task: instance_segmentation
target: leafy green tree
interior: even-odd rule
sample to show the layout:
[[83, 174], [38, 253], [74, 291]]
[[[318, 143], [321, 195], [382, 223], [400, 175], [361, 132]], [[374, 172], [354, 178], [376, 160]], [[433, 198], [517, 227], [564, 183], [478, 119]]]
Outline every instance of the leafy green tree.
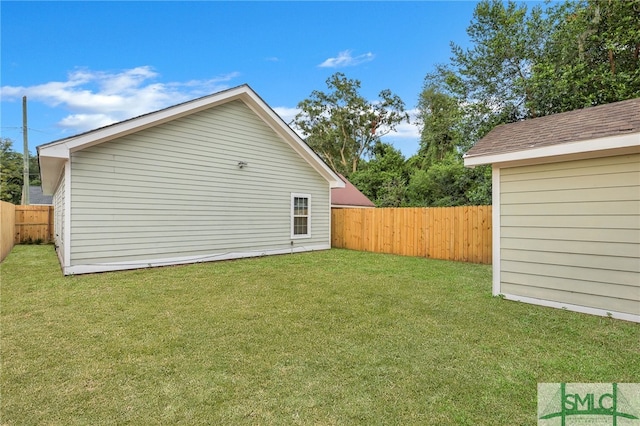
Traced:
[[388, 143], [377, 141], [372, 150], [372, 155], [370, 161], [364, 161], [359, 169], [351, 174], [349, 178], [354, 185], [379, 207], [397, 207], [405, 205], [406, 201], [406, 188], [408, 177], [407, 164], [405, 159], [401, 152]]
[[424, 207], [429, 206], [432, 199], [431, 192], [432, 185], [431, 178], [425, 169], [420, 168], [416, 168], [412, 170], [407, 186], [406, 197], [406, 202], [407, 206], [420, 207]]
[[467, 113], [475, 112], [480, 118], [490, 114], [497, 114], [509, 121], [514, 121], [527, 116], [526, 104], [532, 96], [531, 74], [533, 65], [545, 54], [544, 48], [549, 34], [549, 21], [545, 20], [542, 8], [538, 4], [529, 10], [526, 4], [519, 5], [513, 1], [483, 0], [476, 6], [472, 22], [467, 30], [472, 44], [472, 48], [464, 49], [452, 42], [452, 56], [450, 65], [440, 67], [436, 70], [454, 93], [458, 94], [469, 106]]
[[22, 155], [13, 151], [12, 146], [12, 140], [4, 138], [0, 140], [0, 199], [15, 204], [20, 204], [22, 192], [23, 174], [23, 160]]
[[[421, 137], [421, 147], [417, 155], [408, 160], [410, 172], [406, 195], [406, 203], [413, 206], [455, 206], [469, 204], [491, 204], [491, 171], [489, 167], [481, 170], [464, 168], [461, 154], [470, 147], [469, 140], [473, 134], [469, 119], [463, 112], [458, 100], [442, 87], [427, 81], [419, 102], [420, 115], [423, 125]], [[488, 170], [488, 176], [484, 175]]]
[[[3, 137], [0, 141], [0, 200], [7, 201], [17, 205], [21, 203], [23, 180], [23, 154], [13, 151], [13, 140]], [[29, 154], [29, 173], [30, 177], [29, 181], [31, 185], [40, 185], [39, 166], [37, 156]]]
[[407, 187], [407, 202], [413, 205], [457, 205], [461, 203], [482, 204], [491, 203], [491, 168], [463, 169], [461, 155], [496, 125], [640, 96], [640, 2], [636, 0], [585, 0], [548, 4], [544, 10], [539, 4], [531, 8], [513, 1], [483, 0], [476, 6], [473, 19], [467, 30], [472, 43], [470, 48], [465, 49], [453, 43], [450, 63], [438, 66], [426, 76], [419, 106], [423, 125], [421, 148], [417, 157], [408, 161], [411, 171]]
[[531, 115], [544, 115], [633, 98], [640, 96], [640, 2], [636, 0], [590, 0], [559, 4], [550, 9], [548, 14], [554, 29], [545, 48], [545, 54], [532, 67], [532, 83], [534, 96], [530, 99], [528, 106]]
[[419, 114], [423, 125], [421, 133], [420, 149], [418, 154], [423, 160], [425, 166], [441, 161], [449, 154], [455, 151], [460, 146], [462, 137], [460, 126], [462, 119], [457, 100], [453, 97], [443, 92], [434, 85], [429, 85], [421, 92], [419, 103]]
[[438, 206], [450, 206], [491, 203], [491, 169], [487, 167], [468, 169], [463, 166], [462, 154], [497, 124], [512, 122], [528, 116], [527, 106], [533, 96], [532, 67], [543, 54], [551, 23], [545, 20], [541, 7], [535, 5], [530, 11], [525, 4], [519, 5], [512, 1], [505, 2], [484, 0], [477, 5], [472, 23], [467, 30], [473, 45], [466, 50], [452, 42], [452, 58], [449, 64], [436, 66], [435, 72], [427, 74], [418, 106], [422, 123], [421, 146], [417, 157], [409, 161], [412, 169], [407, 187], [407, 202], [411, 205]]
[[395, 129], [398, 124], [408, 120], [408, 115], [405, 111], [403, 101], [386, 88], [379, 93], [379, 100], [370, 102], [358, 93], [361, 85], [359, 80], [348, 79], [343, 73], [336, 73], [326, 80], [329, 92], [313, 91], [310, 97], [297, 104], [301, 111], [294, 119], [294, 123], [307, 137], [306, 141], [312, 149], [327, 162], [332, 169], [347, 176], [356, 171], [362, 157], [371, 153], [374, 144], [384, 135]]
[[29, 179], [30, 185], [40, 186], [41, 184], [39, 165], [39, 163], [37, 155], [32, 155], [30, 152], [29, 159]]
[[466, 201], [465, 196], [465, 185], [468, 181], [464, 179], [465, 171], [464, 167], [453, 155], [449, 155], [444, 159], [432, 165], [423, 173], [417, 173], [413, 175], [409, 187], [409, 191], [412, 196], [417, 195], [416, 186], [420, 186], [422, 191], [421, 195], [425, 204], [429, 206], [435, 206], [439, 207], [464, 205]]
[[431, 165], [426, 169], [416, 168], [411, 173], [406, 192], [406, 204], [413, 206], [427, 206], [438, 207], [468, 205], [491, 205], [491, 168], [486, 166], [473, 169], [465, 168], [459, 155], [451, 152], [441, 160]]
[[465, 195], [467, 200], [465, 204], [472, 205], [492, 205], [492, 170], [490, 165], [486, 165], [484, 166], [480, 166], [473, 169], [466, 168], [465, 171], [468, 177], [469, 185], [466, 190]]
[[535, 4], [530, 10], [525, 3], [518, 4], [513, 1], [483, 0], [476, 6], [473, 19], [467, 31], [473, 45], [466, 50], [452, 42], [452, 57], [449, 64], [441, 65], [427, 75], [425, 90], [434, 84], [441, 85], [464, 106], [463, 113], [468, 120], [469, 139], [475, 142], [496, 125], [640, 96], [640, 2], [636, 0], [583, 0], [551, 4], [545, 9]]

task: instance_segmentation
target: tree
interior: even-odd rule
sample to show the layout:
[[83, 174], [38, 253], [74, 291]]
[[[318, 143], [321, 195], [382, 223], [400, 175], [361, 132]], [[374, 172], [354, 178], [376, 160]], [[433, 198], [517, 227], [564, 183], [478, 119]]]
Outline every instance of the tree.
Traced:
[[552, 4], [543, 9], [539, 4], [530, 9], [513, 1], [483, 0], [476, 6], [473, 19], [467, 30], [472, 43], [470, 48], [464, 49], [453, 43], [451, 63], [438, 66], [426, 76], [419, 106], [423, 127], [419, 156], [408, 161], [412, 169], [407, 187], [407, 202], [413, 205], [455, 205], [459, 203], [485, 204], [491, 202], [491, 168], [464, 169], [461, 155], [496, 125], [640, 96], [640, 2], [636, 0], [585, 0]]
[[[412, 169], [406, 189], [405, 205], [414, 206], [433, 206], [438, 207], [468, 205], [491, 205], [491, 166], [484, 166], [471, 169], [465, 167], [460, 155], [455, 153], [449, 153], [441, 160], [432, 164], [426, 169], [418, 167]], [[409, 160], [408, 164], [416, 163]]]
[[528, 106], [532, 114], [544, 115], [633, 98], [640, 96], [640, 3], [636, 0], [590, 0], [574, 3], [559, 4], [549, 10], [549, 16], [554, 28], [545, 49], [545, 54], [532, 68], [532, 84], [535, 96], [531, 100]]
[[513, 1], [484, 0], [477, 4], [472, 22], [467, 31], [472, 42], [472, 48], [464, 49], [453, 43], [451, 63], [435, 67], [435, 71], [427, 75], [425, 87], [438, 83], [459, 101], [473, 131], [469, 136], [475, 142], [496, 125], [640, 96], [640, 3], [636, 0], [584, 0], [552, 4], [545, 9], [538, 5], [528, 9], [526, 4], [518, 4]]
[[469, 105], [468, 112], [476, 112], [481, 118], [491, 113], [502, 116], [503, 120], [514, 121], [527, 117], [528, 113], [526, 106], [533, 94], [530, 82], [532, 67], [545, 53], [544, 49], [550, 30], [550, 22], [545, 20], [541, 6], [535, 6], [529, 11], [526, 4], [518, 5], [511, 0], [506, 3], [495, 0], [484, 0], [477, 5], [472, 22], [467, 31], [474, 46], [466, 50], [452, 42], [452, 52], [451, 65], [437, 68], [436, 74], [441, 74], [450, 89]]
[[419, 115], [423, 125], [421, 133], [420, 149], [418, 154], [424, 161], [424, 166], [428, 166], [444, 159], [446, 155], [455, 151], [460, 146], [462, 136], [459, 127], [461, 123], [460, 109], [455, 98], [443, 92], [436, 86], [432, 84], [427, 84], [420, 96], [419, 107]]
[[370, 160], [363, 163], [360, 169], [351, 174], [350, 181], [362, 192], [379, 207], [397, 207], [405, 205], [406, 187], [408, 176], [407, 165], [404, 157], [401, 152], [389, 144], [377, 141], [372, 150], [372, 156]]
[[446, 88], [431, 81], [427, 80], [420, 98], [419, 109], [423, 127], [421, 135], [421, 147], [417, 155], [409, 160], [408, 165], [411, 171], [406, 193], [406, 203], [413, 206], [454, 206], [470, 204], [491, 204], [491, 169], [486, 167], [481, 169], [468, 169], [464, 167], [462, 155], [470, 146], [469, 142], [474, 132], [469, 120], [455, 97], [446, 92]]
[[[17, 205], [21, 203], [23, 180], [23, 155], [12, 150], [13, 140], [4, 137], [0, 141], [0, 200], [10, 202]], [[30, 184], [35, 185], [40, 185], [39, 166], [37, 156], [29, 155], [29, 164]]]
[[467, 200], [465, 204], [472, 205], [492, 205], [492, 169], [490, 165], [484, 165], [472, 169], [466, 168], [465, 170], [470, 184], [466, 190], [465, 195]]
[[370, 153], [375, 143], [384, 135], [395, 129], [398, 124], [408, 120], [408, 115], [405, 111], [403, 101], [387, 89], [380, 91], [378, 101], [372, 102], [368, 101], [358, 93], [361, 85], [359, 80], [348, 79], [343, 73], [335, 73], [326, 82], [330, 92], [313, 91], [310, 97], [297, 104], [300, 111], [294, 119], [295, 125], [305, 134], [309, 145], [333, 170], [346, 175], [355, 172], [362, 157]]
[[22, 155], [12, 150], [12, 140], [4, 138], [0, 140], [0, 199], [15, 204], [20, 204], [22, 192], [23, 174], [23, 162]]

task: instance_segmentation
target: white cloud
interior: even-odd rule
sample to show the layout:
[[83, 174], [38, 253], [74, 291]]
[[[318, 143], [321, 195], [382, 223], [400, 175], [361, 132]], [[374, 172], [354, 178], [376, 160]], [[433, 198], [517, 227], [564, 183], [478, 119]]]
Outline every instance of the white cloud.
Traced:
[[334, 68], [353, 66], [363, 63], [371, 61], [375, 58], [374, 54], [370, 52], [360, 55], [354, 57], [351, 50], [344, 50], [346, 51], [339, 52], [337, 57], [333, 58], [333, 57], [326, 59], [325, 61], [318, 65], [319, 67]]
[[417, 109], [414, 109], [405, 111], [410, 115], [410, 123], [404, 122], [396, 127], [395, 131], [390, 132], [387, 136], [394, 138], [409, 139], [420, 139], [421, 135], [421, 126], [418, 121], [417, 117], [419, 112]]
[[285, 107], [274, 107], [273, 110], [288, 124], [292, 122], [295, 117], [301, 110], [297, 108]]
[[410, 123], [404, 122], [397, 126], [395, 130], [388, 133], [381, 139], [385, 142], [391, 143], [395, 148], [399, 149], [407, 159], [418, 152], [420, 142], [422, 126], [418, 119], [419, 110], [417, 109], [406, 110], [410, 117]]
[[229, 88], [226, 83], [239, 75], [232, 73], [206, 80], [193, 80], [182, 82], [159, 83], [154, 80], [160, 75], [149, 66], [142, 66], [118, 72], [94, 71], [87, 69], [80, 69], [70, 72], [66, 81], [55, 81], [29, 87], [17, 86], [4, 86], [0, 88], [0, 94], [3, 100], [14, 100], [26, 95], [31, 101], [38, 101], [53, 107], [62, 107], [70, 113], [57, 123], [60, 127], [79, 132], [89, 130], [143, 114], [198, 97]]
[[293, 121], [296, 115], [302, 111], [298, 108], [286, 107], [274, 107], [273, 109], [289, 126], [293, 130], [304, 140], [306, 136], [302, 130], [297, 127]]
[[117, 121], [104, 114], [72, 114], [62, 119], [58, 124], [62, 127], [74, 129], [86, 128], [90, 129], [102, 127], [112, 124]]

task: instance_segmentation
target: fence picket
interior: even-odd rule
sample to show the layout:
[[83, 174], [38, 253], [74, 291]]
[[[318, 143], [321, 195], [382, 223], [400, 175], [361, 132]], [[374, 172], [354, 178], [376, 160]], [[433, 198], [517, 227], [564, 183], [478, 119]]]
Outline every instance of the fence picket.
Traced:
[[463, 206], [439, 208], [406, 208], [332, 209], [332, 246], [338, 248], [346, 248], [358, 250], [451, 260], [490, 264], [492, 251], [491, 206]]
[[43, 205], [15, 205], [15, 226], [14, 243], [17, 244], [33, 241], [40, 241], [48, 244], [53, 238], [53, 206]]

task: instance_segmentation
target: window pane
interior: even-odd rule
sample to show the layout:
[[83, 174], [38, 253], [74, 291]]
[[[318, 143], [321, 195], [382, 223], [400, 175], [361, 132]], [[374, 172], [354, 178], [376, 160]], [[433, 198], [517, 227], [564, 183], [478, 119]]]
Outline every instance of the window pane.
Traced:
[[294, 215], [308, 215], [308, 198], [296, 197], [294, 199]]
[[310, 237], [310, 218], [311, 214], [310, 207], [310, 196], [299, 195], [301, 196], [292, 196], [292, 236], [306, 237]]
[[294, 235], [305, 235], [308, 233], [307, 230], [308, 218], [306, 217], [294, 217]]

